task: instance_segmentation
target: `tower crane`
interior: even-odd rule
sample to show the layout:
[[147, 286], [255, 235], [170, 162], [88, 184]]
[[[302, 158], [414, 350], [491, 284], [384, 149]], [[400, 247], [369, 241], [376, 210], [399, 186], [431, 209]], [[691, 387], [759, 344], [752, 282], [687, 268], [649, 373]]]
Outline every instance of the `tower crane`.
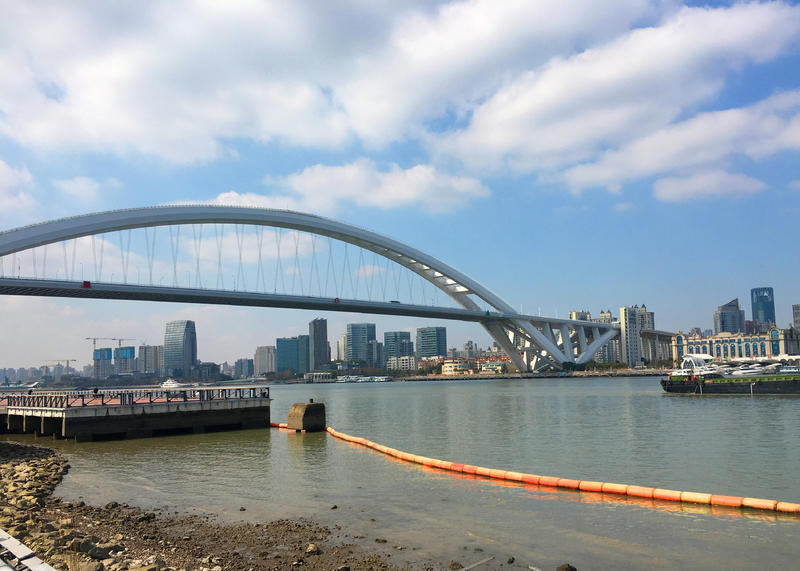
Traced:
[[[48, 360], [44, 360], [44, 363], [54, 363], [59, 364], [64, 361], [66, 365], [65, 374], [69, 374], [70, 370], [70, 362], [73, 362], [79, 360], [77, 359], [71, 358], [69, 359], [58, 359], [56, 360], [52, 359]], [[46, 365], [43, 366], [47, 367]]]

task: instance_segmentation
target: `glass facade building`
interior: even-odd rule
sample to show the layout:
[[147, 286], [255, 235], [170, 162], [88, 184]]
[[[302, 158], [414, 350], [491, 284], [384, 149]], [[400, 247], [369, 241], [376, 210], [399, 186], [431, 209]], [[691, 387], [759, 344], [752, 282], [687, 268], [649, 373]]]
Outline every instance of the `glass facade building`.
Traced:
[[761, 324], [776, 323], [773, 287], [760, 287], [751, 289], [752, 320]]
[[370, 358], [370, 347], [369, 343], [376, 340], [376, 327], [374, 323], [359, 323], [357, 324], [348, 324], [346, 337], [346, 359], [349, 361], [358, 361], [369, 362]]
[[168, 321], [166, 328], [164, 346], [164, 365], [167, 375], [185, 377], [191, 375], [191, 369], [197, 362], [197, 344], [195, 322], [190, 320]]
[[446, 327], [427, 327], [417, 329], [416, 334], [416, 345], [418, 358], [433, 357], [439, 356], [445, 357], [447, 353]]
[[402, 331], [384, 332], [384, 352], [386, 360], [393, 357], [413, 356], [414, 352], [414, 346], [411, 340], [410, 332]]
[[309, 361], [308, 370], [313, 371], [319, 370], [329, 363], [327, 324], [327, 320], [322, 318], [318, 318], [309, 322]]
[[717, 334], [723, 332], [736, 333], [744, 331], [745, 320], [744, 311], [740, 309], [737, 297], [726, 304], [718, 307], [717, 311], [714, 314], [714, 333]]
[[276, 341], [276, 367], [278, 372], [289, 371], [295, 374], [303, 374], [309, 371], [309, 336], [305, 335], [301, 335], [297, 337], [287, 338], [278, 338]]

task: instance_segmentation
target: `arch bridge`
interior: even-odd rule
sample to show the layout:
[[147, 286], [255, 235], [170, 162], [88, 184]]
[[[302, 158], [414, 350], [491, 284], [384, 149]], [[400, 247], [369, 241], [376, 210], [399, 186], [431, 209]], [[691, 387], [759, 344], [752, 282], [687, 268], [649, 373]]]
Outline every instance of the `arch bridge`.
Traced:
[[[474, 279], [428, 254], [378, 233], [311, 214], [279, 210], [234, 206], [206, 205], [178, 205], [108, 211], [60, 219], [0, 232], [0, 294], [105, 299], [140, 300], [326, 310], [471, 321], [479, 323], [509, 356], [516, 370], [561, 369], [588, 363], [597, 352], [619, 334], [619, 325], [522, 314]], [[166, 260], [156, 259], [157, 246], [169, 251]], [[158, 228], [167, 230], [169, 241], [155, 237]]]

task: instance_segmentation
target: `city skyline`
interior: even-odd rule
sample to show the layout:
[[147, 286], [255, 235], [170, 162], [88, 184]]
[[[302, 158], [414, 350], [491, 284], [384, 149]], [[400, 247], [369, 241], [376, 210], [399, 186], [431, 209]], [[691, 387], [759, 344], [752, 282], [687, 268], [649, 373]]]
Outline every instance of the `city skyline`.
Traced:
[[[285, 208], [319, 214], [379, 232], [428, 253], [471, 276], [524, 313], [565, 317], [573, 310], [599, 311], [646, 303], [661, 330], [712, 329], [714, 309], [736, 297], [749, 317], [751, 288], [773, 287], [777, 326], [787, 327], [800, 300], [800, 272], [793, 266], [800, 230], [795, 223], [800, 207], [800, 77], [800, 6], [784, 2], [616, 2], [565, 0], [554, 15], [551, 3], [443, 2], [316, 10], [301, 2], [277, 6], [271, 14], [256, 5], [230, 5], [221, 19], [214, 6], [191, 3], [143, 19], [134, 5], [93, 10], [77, 5], [41, 6], [10, 2], [0, 24], [3, 107], [0, 116], [0, 231], [35, 222], [103, 210], [179, 202], [203, 202]], [[330, 340], [365, 315], [148, 303], [9, 297], [0, 300], [0, 317], [16, 327], [0, 329], [0, 359], [35, 367], [40, 359], [87, 355], [86, 336], [131, 337], [154, 345], [160, 323], [195, 319], [204, 339], [198, 353], [218, 362], [275, 338], [307, 334], [311, 318], [327, 318]], [[489, 337], [475, 324], [375, 317], [382, 332], [445, 325], [451, 346], [470, 340], [489, 346]], [[217, 37], [219, 53], [208, 53], [207, 37]], [[52, 30], [53, 17], [64, 25]]]

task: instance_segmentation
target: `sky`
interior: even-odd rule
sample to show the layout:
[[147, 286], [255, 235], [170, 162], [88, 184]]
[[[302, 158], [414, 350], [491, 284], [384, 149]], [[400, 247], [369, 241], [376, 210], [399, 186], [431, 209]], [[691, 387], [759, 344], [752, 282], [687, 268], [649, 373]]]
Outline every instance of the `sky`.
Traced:
[[[791, 304], [800, 302], [800, 165], [800, 5], [796, 2], [681, 2], [674, 0], [320, 2], [20, 2], [6, 1], [0, 21], [0, 230], [89, 212], [183, 202], [238, 204], [311, 212], [376, 231], [429, 253], [464, 272], [525, 312], [565, 317], [570, 309], [601, 310], [645, 303], [662, 331], [711, 326], [714, 309], [737, 296], [750, 319], [750, 288], [773, 286], [779, 326], [791, 322]], [[201, 359], [220, 362], [246, 356], [277, 337], [305, 333], [314, 313], [302, 311], [7, 297], [0, 300], [0, 366], [39, 366], [45, 359], [90, 358], [88, 337], [124, 337], [158, 344], [168, 319], [195, 319]], [[441, 324], [428, 321], [327, 313], [332, 345], [349, 322], [378, 322], [378, 332]], [[477, 325], [446, 322], [451, 347], [472, 338], [485, 347], [490, 337]]]

